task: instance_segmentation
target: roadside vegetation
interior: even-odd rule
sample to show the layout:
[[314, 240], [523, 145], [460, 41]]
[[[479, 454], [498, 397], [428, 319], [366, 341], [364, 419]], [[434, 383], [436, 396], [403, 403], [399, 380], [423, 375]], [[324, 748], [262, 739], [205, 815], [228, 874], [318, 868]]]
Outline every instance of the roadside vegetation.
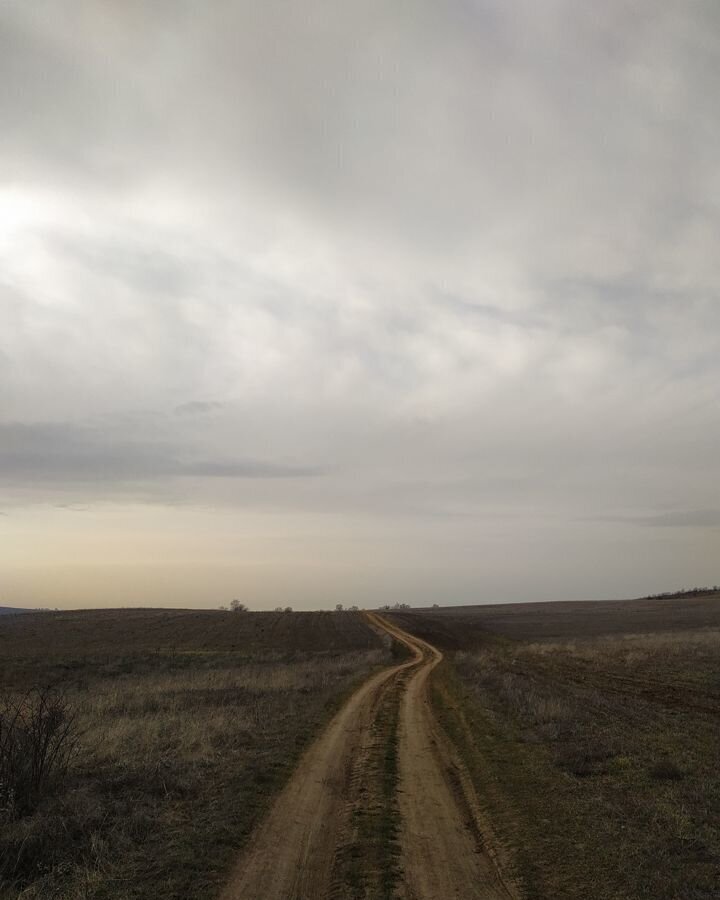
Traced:
[[[379, 696], [376, 716], [373, 722], [369, 741], [358, 748], [353, 764], [347, 799], [347, 819], [345, 832], [341, 837], [333, 865], [334, 900], [394, 900], [401, 875], [399, 838], [400, 818], [398, 803], [398, 724], [400, 703], [407, 676], [403, 674], [386, 685]], [[394, 653], [400, 659], [405, 656], [404, 648], [395, 642]]]
[[[357, 683], [374, 669], [391, 661], [391, 648], [355, 613], [203, 613], [124, 610], [6, 617], [0, 626], [0, 765], [0, 896], [5, 900], [53, 900], [215, 897], [259, 816], [292, 771], [302, 750]], [[21, 764], [23, 749], [43, 746], [43, 734], [51, 735], [50, 752], [63, 735], [47, 775], [34, 781]]]
[[477, 629], [469, 642], [463, 615], [404, 614], [403, 626], [446, 648], [446, 659], [434, 674], [433, 698], [439, 718], [460, 751], [492, 823], [499, 854], [523, 885], [526, 898], [587, 898], [593, 900], [707, 900], [720, 896], [720, 771], [718, 767], [718, 729], [720, 725], [720, 602], [716, 611], [716, 626], [682, 631], [668, 630], [660, 600], [655, 609], [657, 633], [621, 634], [622, 622], [613, 622], [614, 635], [585, 637], [583, 616], [564, 620], [563, 633], [574, 629], [578, 637], [539, 641], [521, 641]]

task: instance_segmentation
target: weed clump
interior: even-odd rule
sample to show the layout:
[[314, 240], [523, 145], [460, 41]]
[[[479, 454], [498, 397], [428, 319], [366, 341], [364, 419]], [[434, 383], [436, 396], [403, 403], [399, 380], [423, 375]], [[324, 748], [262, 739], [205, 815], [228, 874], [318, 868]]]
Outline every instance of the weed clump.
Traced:
[[44, 798], [62, 786], [78, 742], [76, 715], [62, 693], [50, 689], [34, 688], [18, 696], [8, 695], [0, 697], [0, 821], [9, 822], [33, 812]]

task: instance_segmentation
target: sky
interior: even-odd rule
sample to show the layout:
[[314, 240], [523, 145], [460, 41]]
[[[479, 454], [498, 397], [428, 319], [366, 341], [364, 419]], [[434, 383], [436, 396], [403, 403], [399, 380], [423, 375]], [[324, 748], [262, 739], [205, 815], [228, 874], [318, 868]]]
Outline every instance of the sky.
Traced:
[[417, 605], [624, 597], [720, 581], [720, 113], [720, 9], [715, 0], [607, 0], [469, 0], [246, 2], [238, 0], [1, 0], [0, 5], [0, 605], [69, 607], [142, 605], [216, 607], [238, 597], [254, 609], [405, 602]]

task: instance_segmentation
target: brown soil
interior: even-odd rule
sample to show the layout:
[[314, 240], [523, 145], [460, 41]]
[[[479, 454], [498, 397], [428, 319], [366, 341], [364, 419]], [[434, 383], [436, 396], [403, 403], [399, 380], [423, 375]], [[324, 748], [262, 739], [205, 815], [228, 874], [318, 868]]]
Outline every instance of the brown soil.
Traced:
[[515, 640], [539, 641], [589, 638], [601, 636], [675, 632], [720, 627], [720, 591], [695, 596], [651, 598], [636, 600], [576, 602], [544, 602], [415, 609], [389, 612], [388, 616], [392, 621], [444, 650], [474, 650], [494, 635]]
[[[429, 675], [443, 657], [437, 649], [372, 613], [367, 613], [372, 625], [390, 634], [410, 650], [412, 659], [375, 675], [353, 694], [319, 739], [307, 751], [294, 774], [251, 839], [221, 900], [308, 900], [392, 896], [402, 900], [502, 900], [515, 896], [511, 886], [502, 881], [477, 801], [460, 762], [437, 725], [429, 703], [427, 684]], [[393, 717], [383, 716], [383, 706], [394, 691], [401, 691], [397, 746], [400, 875], [394, 888], [376, 889], [338, 881], [339, 864], [351, 826], [350, 818], [358, 803], [358, 786], [366, 779], [361, 770], [379, 729], [389, 727]], [[365, 772], [368, 783], [373, 782], [373, 772]]]

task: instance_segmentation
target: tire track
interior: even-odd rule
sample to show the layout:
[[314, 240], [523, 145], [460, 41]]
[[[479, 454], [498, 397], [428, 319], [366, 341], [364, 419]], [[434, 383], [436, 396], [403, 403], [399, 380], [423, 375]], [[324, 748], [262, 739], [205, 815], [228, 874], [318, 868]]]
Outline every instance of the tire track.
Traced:
[[482, 830], [482, 811], [460, 760], [435, 720], [428, 696], [428, 681], [432, 671], [442, 660], [442, 652], [378, 616], [376, 621], [414, 653], [417, 663], [410, 678], [401, 704], [399, 728], [399, 803], [402, 823], [400, 839], [403, 878], [397, 895], [404, 900], [507, 900], [516, 896], [513, 886], [503, 880]]
[[[461, 765], [433, 717], [428, 697], [428, 678], [443, 656], [438, 650], [374, 613], [365, 613], [370, 623], [404, 645], [411, 652], [411, 659], [374, 675], [351, 696], [317, 741], [308, 749], [247, 846], [220, 900], [343, 900], [360, 896], [367, 900], [389, 896], [388, 879], [391, 873], [379, 871], [378, 860], [391, 858], [378, 852], [377, 836], [363, 842], [354, 823], [364, 804], [379, 803], [377, 762], [371, 749], [379, 742], [378, 731], [398, 726], [397, 756], [399, 789], [396, 801], [401, 820], [399, 842], [401, 873], [392, 895], [399, 900], [508, 900], [516, 895], [503, 882], [481, 834], [482, 817]], [[368, 878], [350, 883], [343, 877], [349, 852], [355, 855], [353, 872], [366, 866]], [[385, 714], [391, 698], [398, 705], [395, 716]], [[391, 732], [379, 738], [395, 740]]]

